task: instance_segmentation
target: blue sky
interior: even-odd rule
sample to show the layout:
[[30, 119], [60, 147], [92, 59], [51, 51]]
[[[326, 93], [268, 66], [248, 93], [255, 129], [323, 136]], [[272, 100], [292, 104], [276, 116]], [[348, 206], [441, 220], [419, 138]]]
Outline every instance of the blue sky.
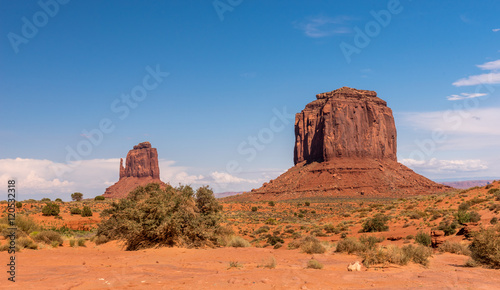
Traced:
[[[417, 172], [436, 180], [499, 177], [500, 113], [500, 4], [496, 1], [271, 1], [226, 0], [214, 1], [4, 1], [0, 2], [0, 52], [0, 175], [2, 183], [11, 176], [17, 177], [22, 198], [59, 197], [67, 200], [72, 192], [81, 191], [88, 197], [102, 194], [105, 188], [118, 180], [118, 159], [139, 142], [150, 141], [159, 151], [162, 180], [173, 183], [208, 184], [217, 192], [250, 190], [275, 177], [293, 165], [294, 119], [283, 117], [297, 113], [318, 94], [345, 86], [376, 91], [393, 110], [398, 130], [398, 158]], [[101, 137], [89, 133], [99, 129], [102, 121], [109, 128]], [[83, 149], [77, 164], [67, 150], [79, 150]], [[133, 95], [138, 99], [127, 104], [122, 98]], [[253, 137], [261, 141], [258, 146], [250, 146]], [[275, 119], [281, 122], [278, 127], [269, 125]]]

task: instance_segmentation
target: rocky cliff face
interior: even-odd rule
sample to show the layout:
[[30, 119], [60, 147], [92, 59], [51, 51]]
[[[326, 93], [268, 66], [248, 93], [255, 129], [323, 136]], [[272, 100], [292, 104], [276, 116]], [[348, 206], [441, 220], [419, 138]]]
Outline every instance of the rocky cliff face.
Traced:
[[396, 129], [392, 111], [382, 99], [378, 98], [376, 92], [343, 87], [334, 91], [316, 95], [317, 100], [306, 105], [305, 109], [296, 115], [295, 126], [295, 133], [296, 137], [294, 157], [295, 164], [305, 161], [309, 163], [314, 161], [318, 162], [331, 161], [342, 157], [372, 158], [396, 160]]
[[295, 165], [282, 175], [250, 193], [237, 196], [241, 200], [273, 200], [321, 196], [336, 196], [399, 197], [408, 195], [429, 194], [449, 190], [450, 187], [438, 184], [414, 172], [405, 166], [397, 162], [396, 128], [392, 112], [385, 101], [377, 97], [376, 92], [343, 87], [334, 91], [317, 95], [315, 100], [308, 104], [302, 112], [296, 114], [295, 129], [296, 138], [294, 154]]
[[140, 186], [144, 186], [150, 183], [157, 183], [164, 184], [159, 177], [160, 175], [158, 161], [158, 156], [156, 148], [153, 148], [149, 142], [142, 142], [129, 151], [126, 158], [126, 167], [123, 166], [123, 159], [120, 159], [119, 181], [113, 185], [107, 188], [103, 196], [107, 198], [122, 198], [127, 196], [129, 192]]
[[127, 177], [151, 177], [155, 179], [159, 179], [159, 175], [158, 156], [156, 148], [152, 148], [150, 142], [143, 142], [133, 147], [133, 149], [128, 152], [126, 159], [126, 167], [123, 167], [123, 159], [120, 159], [120, 179]]

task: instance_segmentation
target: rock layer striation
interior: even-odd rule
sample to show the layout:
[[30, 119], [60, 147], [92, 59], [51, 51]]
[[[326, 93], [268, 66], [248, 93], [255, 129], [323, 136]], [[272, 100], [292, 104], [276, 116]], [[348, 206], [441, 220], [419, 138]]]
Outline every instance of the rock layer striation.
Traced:
[[294, 166], [277, 178], [248, 194], [241, 195], [237, 198], [254, 200], [265, 199], [287, 199], [322, 196], [338, 196], [395, 197], [442, 192], [450, 189], [451, 187], [436, 183], [416, 173], [404, 165], [397, 162], [397, 134], [392, 111], [384, 100], [378, 98], [376, 92], [343, 87], [334, 91], [317, 95], [315, 100], [306, 105], [305, 109], [296, 115], [295, 132]]

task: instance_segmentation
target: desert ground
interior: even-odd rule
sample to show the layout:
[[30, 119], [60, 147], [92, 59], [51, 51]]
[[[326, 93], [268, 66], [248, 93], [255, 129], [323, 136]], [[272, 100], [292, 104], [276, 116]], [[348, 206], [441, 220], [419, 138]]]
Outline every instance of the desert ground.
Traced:
[[[94, 236], [100, 220], [99, 213], [110, 205], [110, 200], [101, 201], [85, 200], [77, 202], [59, 202], [61, 209], [59, 217], [43, 216], [41, 210], [45, 203], [40, 201], [24, 201], [17, 214], [28, 215], [43, 228], [59, 232], [63, 239], [62, 245], [52, 245], [35, 241], [36, 249], [23, 248], [16, 254], [17, 268], [15, 284], [7, 281], [7, 274], [3, 271], [0, 289], [122, 289], [126, 288], [151, 289], [231, 289], [236, 288], [271, 289], [496, 289], [500, 284], [499, 270], [471, 263], [467, 253], [447, 250], [439, 246], [433, 249], [427, 263], [408, 262], [405, 266], [385, 261], [364, 264], [359, 271], [348, 271], [346, 266], [357, 261], [362, 262], [367, 257], [357, 253], [348, 254], [337, 250], [340, 243], [347, 239], [364, 240], [373, 236], [379, 249], [419, 244], [416, 237], [420, 234], [429, 234], [446, 220], [451, 220], [461, 206], [467, 203], [467, 211], [479, 213], [481, 219], [475, 223], [459, 224], [453, 234], [431, 238], [439, 244], [446, 242], [467, 248], [477, 231], [496, 226], [495, 218], [500, 217], [500, 202], [496, 189], [500, 189], [500, 181], [491, 185], [441, 194], [392, 199], [388, 198], [343, 199], [325, 197], [283, 201], [236, 201], [230, 198], [218, 200], [223, 205], [224, 225], [232, 229], [235, 237], [244, 239], [248, 244], [212, 248], [208, 247], [196, 248], [171, 247], [153, 248], [126, 252], [121, 241], [96, 244]], [[381, 215], [388, 217], [387, 230], [378, 232], [362, 232], [367, 220]], [[306, 236], [314, 236], [325, 249], [324, 253], [308, 253], [298, 242]], [[86, 217], [70, 213], [70, 208], [90, 206], [94, 215]], [[10, 255], [4, 249], [0, 254], [0, 261], [8, 261]], [[321, 269], [307, 266], [312, 259], [320, 263]], [[5, 245], [7, 241], [2, 235], [0, 243]], [[80, 246], [74, 240], [82, 240]]]

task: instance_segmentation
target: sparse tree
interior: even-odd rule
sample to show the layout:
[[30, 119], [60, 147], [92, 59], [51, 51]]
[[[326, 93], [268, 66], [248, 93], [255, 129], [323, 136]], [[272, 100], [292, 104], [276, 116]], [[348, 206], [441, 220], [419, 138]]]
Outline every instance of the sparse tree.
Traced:
[[71, 194], [71, 197], [73, 201], [81, 201], [83, 197], [83, 194], [79, 192], [74, 192], [76, 193]]

